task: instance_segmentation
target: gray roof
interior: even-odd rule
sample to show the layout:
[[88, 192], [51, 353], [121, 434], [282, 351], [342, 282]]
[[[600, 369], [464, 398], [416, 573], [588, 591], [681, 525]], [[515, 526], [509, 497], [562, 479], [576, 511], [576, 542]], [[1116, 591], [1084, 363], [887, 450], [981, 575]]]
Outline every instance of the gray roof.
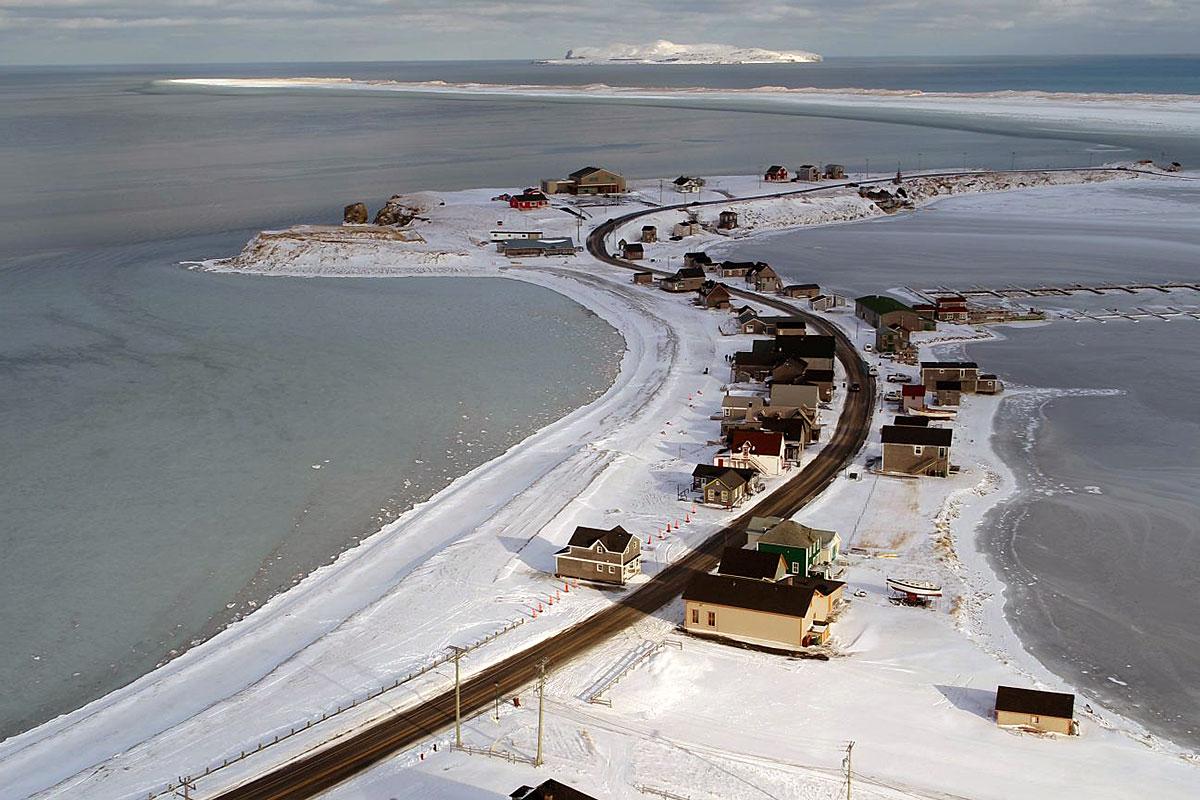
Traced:
[[821, 540], [814, 530], [806, 526], [791, 520], [785, 520], [765, 533], [759, 540], [759, 544], [771, 544], [792, 547], [810, 548], [815, 545], [820, 546]]
[[569, 541], [568, 546], [591, 548], [599, 541], [610, 552], [623, 554], [633, 536], [618, 525], [608, 531], [582, 526], [578, 526]]

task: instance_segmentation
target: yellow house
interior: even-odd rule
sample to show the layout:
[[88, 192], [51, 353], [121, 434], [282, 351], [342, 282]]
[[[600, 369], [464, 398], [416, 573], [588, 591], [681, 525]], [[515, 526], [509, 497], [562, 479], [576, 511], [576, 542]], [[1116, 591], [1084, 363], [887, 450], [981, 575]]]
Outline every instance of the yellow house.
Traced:
[[682, 594], [685, 604], [684, 630], [699, 635], [721, 637], [792, 650], [801, 648], [817, 640], [813, 629], [815, 609], [813, 588], [724, 575], [703, 574], [696, 577]]
[[1068, 735], [1076, 733], [1073, 712], [1074, 695], [1070, 694], [1001, 686], [997, 689], [995, 716], [997, 724], [1004, 727], [1017, 727]]

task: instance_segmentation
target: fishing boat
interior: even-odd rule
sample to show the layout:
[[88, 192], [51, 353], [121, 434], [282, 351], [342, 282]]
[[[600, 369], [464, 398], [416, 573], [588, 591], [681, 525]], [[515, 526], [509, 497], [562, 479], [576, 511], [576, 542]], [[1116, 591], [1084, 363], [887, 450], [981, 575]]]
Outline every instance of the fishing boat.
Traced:
[[938, 584], [928, 581], [887, 577], [886, 582], [888, 589], [900, 596], [893, 597], [893, 601], [909, 605], [927, 605], [935, 598], [942, 597], [942, 587]]

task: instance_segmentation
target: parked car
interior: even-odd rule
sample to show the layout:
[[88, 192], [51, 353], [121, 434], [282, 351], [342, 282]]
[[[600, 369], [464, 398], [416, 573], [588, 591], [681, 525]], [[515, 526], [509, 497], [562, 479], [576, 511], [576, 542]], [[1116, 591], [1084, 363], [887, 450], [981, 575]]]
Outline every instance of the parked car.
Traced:
[[864, 344], [863, 348], [865, 352], [874, 352], [874, 348], [872, 344], [868, 343]]
[[895, 383], [911, 383], [913, 379], [912, 377], [906, 374], [888, 374], [887, 381]]
[[869, 370], [869, 374], [872, 376], [878, 376], [879, 372], [877, 367], [873, 366], [871, 366]]
[[857, 392], [861, 391], [861, 385], [857, 382], [852, 382], [847, 389], [851, 392]]
[[901, 398], [901, 393], [897, 390], [890, 390], [884, 394], [884, 399], [888, 401], [899, 401]]

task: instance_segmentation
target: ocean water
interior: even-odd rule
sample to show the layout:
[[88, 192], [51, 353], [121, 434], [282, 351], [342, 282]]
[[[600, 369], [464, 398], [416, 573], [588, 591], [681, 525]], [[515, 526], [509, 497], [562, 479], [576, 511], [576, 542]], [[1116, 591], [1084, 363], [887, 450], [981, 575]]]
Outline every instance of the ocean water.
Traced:
[[[994, 444], [1017, 478], [1019, 496], [988, 514], [980, 540], [1009, 587], [1005, 611], [1023, 643], [1043, 663], [1094, 698], [1186, 746], [1200, 747], [1200, 622], [1195, 613], [1200, 581], [1193, 566], [1200, 555], [1200, 523], [1194, 509], [1200, 490], [1200, 424], [1195, 399], [1200, 386], [1194, 349], [1200, 340], [1200, 321], [1058, 322], [1039, 327], [1003, 327], [1003, 340], [972, 344], [964, 353], [1015, 387], [1002, 401]], [[1135, 181], [1084, 187], [948, 198], [914, 213], [866, 222], [768, 236], [729, 247], [725, 256], [769, 261], [793, 281], [817, 281], [851, 297], [890, 288], [1051, 283], [1196, 280], [1200, 254], [1200, 183]], [[1200, 308], [1200, 295], [1183, 290], [1170, 295], [1088, 296], [1029, 301], [1034, 306], [1095, 312], [1144, 306]]]
[[[181, 270], [178, 261], [232, 254], [257, 229], [300, 222], [336, 222], [343, 204], [412, 190], [521, 185], [598, 161], [633, 176], [752, 172], [777, 159], [914, 165], [1008, 164], [1014, 150], [1021, 165], [1085, 165], [1094, 155], [1158, 156], [1165, 144], [1153, 138], [1063, 136], [1028, 126], [989, 131], [928, 128], [919, 117], [888, 123], [762, 113], [752, 106], [720, 111], [655, 106], [296, 93], [163, 92], [154, 81], [179, 76], [327, 75], [406, 80], [742, 87], [773, 85], [988, 91], [1015, 89], [1199, 93], [1197, 59], [840, 59], [797, 67], [555, 68], [522, 63], [320, 64], [44, 69], [0, 68], [0, 451], [0, 682], [0, 736], [11, 734], [117, 688], [271, 595], [453, 476], [602, 389], [620, 339], [579, 307], [544, 290], [502, 281], [327, 281], [211, 275]], [[483, 348], [501, 332], [511, 347], [498, 354]], [[1177, 151], [1200, 158], [1200, 145], [1189, 141]]]

